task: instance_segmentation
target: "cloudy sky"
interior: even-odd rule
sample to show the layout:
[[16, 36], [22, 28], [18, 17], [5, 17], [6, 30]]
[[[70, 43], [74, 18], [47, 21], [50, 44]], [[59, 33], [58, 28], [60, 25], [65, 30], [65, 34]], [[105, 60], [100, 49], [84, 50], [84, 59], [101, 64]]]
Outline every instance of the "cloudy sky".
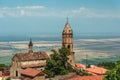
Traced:
[[66, 22], [66, 18], [69, 17], [69, 22], [75, 34], [81, 34], [85, 33], [90, 34], [94, 34], [92, 33], [99, 34], [103, 33], [106, 34], [119, 34], [120, 32], [120, 0], [0, 0], [0, 35], [24, 35], [43, 34], [60, 34], [61, 36], [61, 31], [62, 31]]

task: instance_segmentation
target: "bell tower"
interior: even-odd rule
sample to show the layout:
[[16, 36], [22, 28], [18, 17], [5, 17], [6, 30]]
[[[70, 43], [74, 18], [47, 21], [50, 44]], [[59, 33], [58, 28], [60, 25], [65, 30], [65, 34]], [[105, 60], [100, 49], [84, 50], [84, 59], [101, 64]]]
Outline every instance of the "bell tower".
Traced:
[[70, 55], [68, 56], [69, 60], [68, 59], [69, 62], [74, 64], [75, 62], [74, 57], [73, 44], [73, 30], [72, 30], [68, 21], [68, 17], [67, 20], [67, 21], [65, 25], [64, 29], [62, 33], [62, 46], [63, 46], [69, 49], [70, 51]]

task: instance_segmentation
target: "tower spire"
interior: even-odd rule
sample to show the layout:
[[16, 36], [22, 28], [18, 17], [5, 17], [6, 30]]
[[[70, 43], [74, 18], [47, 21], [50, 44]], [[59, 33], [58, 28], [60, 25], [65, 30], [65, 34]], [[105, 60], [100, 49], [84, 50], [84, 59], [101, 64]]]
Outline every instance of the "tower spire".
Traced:
[[67, 16], [67, 24], [69, 19]]
[[29, 53], [32, 53], [33, 51], [32, 47], [33, 47], [32, 39], [30, 37], [29, 48]]

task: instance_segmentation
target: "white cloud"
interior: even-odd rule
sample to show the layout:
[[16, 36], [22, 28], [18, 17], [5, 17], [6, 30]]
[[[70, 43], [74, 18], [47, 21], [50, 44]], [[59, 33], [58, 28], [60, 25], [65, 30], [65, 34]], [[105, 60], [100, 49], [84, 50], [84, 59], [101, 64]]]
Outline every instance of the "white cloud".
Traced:
[[64, 11], [58, 10], [56, 12], [56, 9], [52, 10], [50, 8], [48, 9], [44, 9], [47, 7], [43, 6], [23, 6], [25, 7], [21, 6], [17, 6], [15, 7], [6, 7], [0, 8], [0, 17], [16, 17], [29, 16], [27, 17], [32, 16], [38, 16], [36, 17], [42, 16], [49, 17], [47, 16], [60, 17], [68, 17], [66, 16], [71, 17], [81, 17], [96, 18], [120, 18], [120, 14], [115, 12], [111, 13], [112, 12], [105, 13], [101, 11], [99, 14], [95, 9], [94, 9], [83, 7], [81, 7], [77, 9], [67, 10], [62, 10]]
[[61, 15], [64, 16], [74, 17], [79, 16], [86, 16], [86, 14], [90, 13], [90, 10], [89, 9], [84, 7], [80, 7], [80, 8], [73, 10], [63, 11]]
[[84, 7], [80, 7], [79, 9], [73, 10], [72, 9], [72, 13], [76, 14], [80, 13], [79, 14], [85, 13], [90, 11], [90, 10]]
[[15, 9], [13, 10], [17, 9], [16, 10], [22, 9], [26, 10], [24, 9], [44, 9], [46, 7], [44, 6], [17, 6], [15, 7], [6, 7], [0, 8], [2, 10], [10, 10]]
[[42, 6], [28, 6], [20, 7], [22, 6], [19, 6], [15, 7], [6, 7], [0, 8], [0, 17], [18, 17], [25, 16], [29, 16], [36, 15], [34, 13], [39, 11], [40, 13], [40, 10], [44, 9], [46, 7]]
[[24, 10], [20, 10], [20, 15], [17, 16], [31, 16], [31, 13]]
[[17, 6], [16, 9], [42, 9], [46, 7], [44, 6], [27, 6], [23, 7]]
[[4, 15], [0, 13], [0, 17], [4, 17]]
[[82, 17], [95, 18], [120, 18], [120, 13], [116, 12], [112, 12], [111, 10], [107, 10], [109, 11], [106, 13], [103, 11], [99, 11], [99, 13], [97, 12], [98, 11], [92, 8], [80, 7], [80, 8], [73, 10], [64, 11], [59, 14], [60, 16], [65, 17], [67, 16], [72, 17]]

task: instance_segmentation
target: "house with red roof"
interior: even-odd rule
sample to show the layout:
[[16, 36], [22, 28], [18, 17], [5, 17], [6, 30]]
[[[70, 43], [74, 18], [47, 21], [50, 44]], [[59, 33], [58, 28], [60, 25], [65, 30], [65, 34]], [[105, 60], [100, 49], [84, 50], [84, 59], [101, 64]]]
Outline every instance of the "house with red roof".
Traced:
[[86, 68], [86, 65], [78, 63], [74, 65], [76, 66], [76, 67], [84, 70], [89, 73], [93, 75], [104, 75], [107, 71], [107, 69], [100, 67], [92, 65], [91, 64], [90, 68]]
[[68, 80], [103, 80], [104, 79], [104, 75], [100, 75], [92, 76], [79, 76], [78, 75], [65, 79]]
[[31, 68], [28, 68], [26, 69], [21, 72], [21, 79], [24, 80], [45, 80], [45, 78], [46, 74], [41, 70], [39, 70]]
[[93, 75], [105, 75], [105, 74], [107, 71], [107, 69], [101, 67], [93, 66], [89, 68], [87, 68], [84, 70]]
[[[22, 75], [25, 75], [30, 77], [31, 78], [36, 76], [37, 74], [38, 76], [37, 72], [40, 73], [40, 71], [36, 71], [39, 70], [44, 70], [44, 68], [46, 65], [46, 61], [49, 57], [46, 52], [34, 52], [33, 49], [33, 44], [31, 40], [30, 41], [28, 47], [29, 47], [28, 50], [28, 52], [24, 52], [15, 54], [12, 59], [12, 62], [10, 70], [10, 75], [11, 79], [14, 79], [12, 80], [17, 79], [21, 79]], [[36, 70], [34, 70], [34, 69], [38, 69]], [[33, 74], [34, 71], [36, 72], [34, 73]], [[30, 68], [34, 68], [32, 69]], [[29, 72], [30, 70], [31, 72]], [[25, 74], [26, 73], [28, 74]]]

